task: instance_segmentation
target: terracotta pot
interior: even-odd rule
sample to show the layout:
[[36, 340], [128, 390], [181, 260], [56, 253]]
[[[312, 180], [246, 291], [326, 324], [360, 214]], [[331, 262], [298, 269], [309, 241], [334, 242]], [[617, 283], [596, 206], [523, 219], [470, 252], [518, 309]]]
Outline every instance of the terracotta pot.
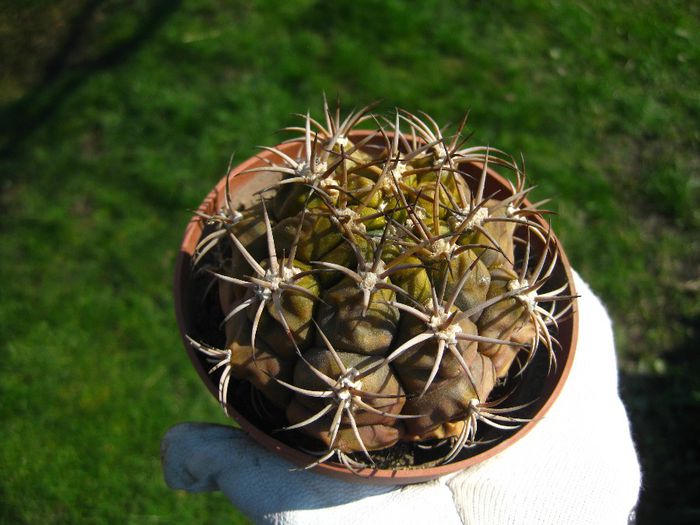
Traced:
[[[537, 353], [533, 363], [523, 372], [521, 385], [509, 399], [509, 406], [531, 403], [514, 416], [533, 419], [517, 430], [496, 436], [494, 442], [468, 449], [468, 457], [445, 465], [398, 470], [364, 469], [356, 473], [349, 472], [343, 465], [325, 463], [315, 467], [314, 471], [352, 481], [360, 481], [378, 484], [405, 484], [423, 482], [473, 465], [495, 455], [528, 433], [545, 414], [557, 397], [567, 377], [573, 361], [578, 331], [578, 314], [575, 303], [571, 315], [560, 321], [557, 337], [562, 349], [557, 353], [557, 367], [547, 375], [547, 356], [541, 351]], [[211, 331], [218, 331], [218, 321], [208, 321], [208, 315], [221, 319], [217, 300], [202, 304], [202, 293], [192, 268], [192, 257], [204, 227], [202, 219], [194, 215], [187, 226], [176, 264], [174, 291], [177, 320], [185, 349], [200, 377], [213, 396], [218, 400], [218, 383], [207, 372], [211, 365], [206, 361], [206, 357], [187, 342], [186, 334], [196, 337], [206, 332], [212, 345]], [[247, 169], [266, 165], [263, 158], [277, 163], [277, 157], [267, 151], [261, 151], [257, 156], [249, 159], [231, 170], [229, 179], [232, 198], [237, 203], [245, 205], [252, 203], [255, 192], [268, 186], [279, 177], [271, 173], [242, 173]], [[252, 438], [273, 452], [281, 455], [296, 465], [304, 466], [316, 461], [314, 457], [294, 448], [257, 427], [240, 407], [228, 405], [228, 412]], [[551, 290], [568, 283], [566, 294], [575, 295], [571, 270], [568, 260], [555, 236], [552, 243], [559, 256], [559, 262], [549, 282]], [[226, 177], [223, 177], [201, 204], [199, 210], [207, 214], [218, 210], [223, 202]], [[485, 194], [511, 195], [509, 182], [490, 168]], [[299, 150], [299, 143], [283, 143], [275, 147], [291, 156], [296, 156]], [[483, 169], [479, 164], [461, 165], [461, 169], [476, 179]], [[354, 131], [350, 137], [356, 139], [366, 136], [370, 131]], [[221, 346], [224, 337], [221, 332]]]

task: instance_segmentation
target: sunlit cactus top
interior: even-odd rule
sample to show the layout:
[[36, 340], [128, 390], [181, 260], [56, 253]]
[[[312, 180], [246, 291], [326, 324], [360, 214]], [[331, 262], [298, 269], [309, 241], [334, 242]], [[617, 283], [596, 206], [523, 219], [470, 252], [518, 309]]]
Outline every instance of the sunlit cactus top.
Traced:
[[[536, 352], [546, 352], [550, 366], [556, 366], [557, 343], [554, 336], [558, 319], [569, 309], [571, 297], [546, 284], [558, 260], [543, 213], [527, 202], [524, 169], [504, 152], [484, 146], [470, 146], [461, 134], [467, 118], [448, 136], [430, 116], [399, 110], [389, 116], [372, 114], [371, 106], [343, 117], [325, 103], [322, 120], [305, 115], [300, 126], [287, 129], [295, 134], [293, 155], [267, 146], [266, 165], [248, 170], [278, 174], [278, 181], [258, 194], [257, 204], [237, 210], [233, 205], [228, 182], [223, 206], [215, 215], [201, 214], [208, 226], [195, 252], [195, 266], [211, 273], [218, 290], [227, 345], [220, 349], [191, 339], [191, 343], [211, 361], [211, 372], [219, 382], [219, 399], [224, 408], [237, 405], [235, 384], [249, 386], [248, 404], [269, 427], [300, 438], [318, 459], [313, 465], [334, 459], [353, 469], [374, 464], [381, 451], [400, 443], [444, 447], [439, 461], [447, 462], [478, 441], [481, 423], [508, 432], [523, 422], [489, 397], [493, 389], [528, 366]], [[491, 166], [509, 173], [511, 188], [506, 194], [490, 195], [486, 189]]]

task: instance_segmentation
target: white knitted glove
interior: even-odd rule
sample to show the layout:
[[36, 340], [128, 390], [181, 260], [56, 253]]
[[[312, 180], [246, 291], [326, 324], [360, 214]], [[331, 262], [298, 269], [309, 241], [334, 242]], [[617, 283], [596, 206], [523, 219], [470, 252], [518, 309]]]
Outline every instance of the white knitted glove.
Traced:
[[499, 454], [471, 468], [431, 482], [400, 487], [385, 487], [341, 481], [308, 471], [290, 471], [292, 465], [260, 447], [240, 431], [226, 426], [192, 423], [178, 425], [168, 431], [162, 442], [162, 458], [165, 481], [172, 488], [195, 492], [221, 490], [233, 504], [257, 523], [284, 524], [329, 524], [396, 523], [400, 525], [499, 524], [625, 524], [637, 500], [640, 483], [640, 470], [630, 433], [628, 420], [617, 390], [617, 371], [611, 322], [601, 303], [576, 273], [575, 284], [579, 295], [580, 326], [578, 346], [569, 378], [549, 412], [527, 435]]

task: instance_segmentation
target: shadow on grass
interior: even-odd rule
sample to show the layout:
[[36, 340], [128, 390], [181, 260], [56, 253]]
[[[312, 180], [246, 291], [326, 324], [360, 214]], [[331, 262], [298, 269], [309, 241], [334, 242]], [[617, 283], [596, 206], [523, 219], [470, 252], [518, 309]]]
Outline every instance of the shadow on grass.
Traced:
[[689, 330], [689, 335], [684, 345], [669, 353], [667, 359], [667, 370], [660, 375], [625, 374], [621, 375], [621, 393], [632, 421], [633, 434], [642, 465], [643, 484], [637, 514], [637, 525], [663, 523], [700, 523], [700, 504], [697, 497], [700, 492], [700, 439], [700, 378], [696, 375], [700, 367], [700, 355], [698, 348], [700, 318], [684, 320]]
[[153, 33], [157, 31], [179, 7], [181, 0], [157, 0], [150, 2], [135, 28], [128, 36], [107, 45], [94, 56], [73, 64], [70, 59], [83, 48], [94, 45], [93, 41], [86, 41], [84, 35], [92, 30], [93, 34], [99, 33], [95, 28], [100, 24], [98, 14], [105, 0], [88, 0], [70, 22], [70, 26], [62, 42], [57, 44], [55, 53], [46, 61], [43, 71], [35, 85], [18, 101], [0, 109], [0, 138], [0, 155], [4, 156], [16, 152], [38, 127], [55, 113], [60, 108], [63, 101], [92, 75], [124, 63], [138, 51]]
[[6, 524], [10, 524], [10, 523], [19, 525], [27, 522], [20, 509], [15, 506], [8, 503], [9, 499], [7, 495], [7, 491], [4, 485], [5, 481], [0, 480], [0, 523]]

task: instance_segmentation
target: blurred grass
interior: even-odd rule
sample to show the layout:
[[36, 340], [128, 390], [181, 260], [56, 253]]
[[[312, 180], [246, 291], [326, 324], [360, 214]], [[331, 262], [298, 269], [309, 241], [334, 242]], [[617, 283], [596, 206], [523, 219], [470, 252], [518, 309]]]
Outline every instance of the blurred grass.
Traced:
[[[254, 145], [278, 142], [276, 130], [292, 122], [291, 112], [319, 109], [322, 91], [339, 96], [347, 108], [380, 98], [387, 112], [395, 105], [429, 112], [440, 121], [457, 121], [469, 107], [476, 141], [525, 155], [535, 198], [554, 197], [555, 225], [574, 265], [604, 299], [615, 319], [623, 394], [631, 416], [645, 474], [638, 523], [698, 522], [700, 380], [697, 354], [700, 280], [700, 127], [700, 10], [695, 3], [642, 1], [585, 3], [526, 1], [505, 4], [425, 1], [411, 6], [398, 1], [286, 2], [38, 0], [2, 3], [0, 14], [0, 173], [2, 180], [0, 207], [0, 333], [3, 359], [0, 365], [0, 466], [0, 521], [4, 523], [205, 523], [244, 520], [221, 495], [191, 496], [168, 490], [161, 480], [158, 449], [161, 435], [172, 423], [189, 420], [225, 421], [186, 359], [177, 335], [170, 289], [175, 254], [189, 213], [222, 174], [231, 151], [241, 160], [254, 153]], [[596, 427], [592, 413], [581, 415], [582, 432]], [[590, 435], [595, 446], [605, 446], [605, 428]]]

